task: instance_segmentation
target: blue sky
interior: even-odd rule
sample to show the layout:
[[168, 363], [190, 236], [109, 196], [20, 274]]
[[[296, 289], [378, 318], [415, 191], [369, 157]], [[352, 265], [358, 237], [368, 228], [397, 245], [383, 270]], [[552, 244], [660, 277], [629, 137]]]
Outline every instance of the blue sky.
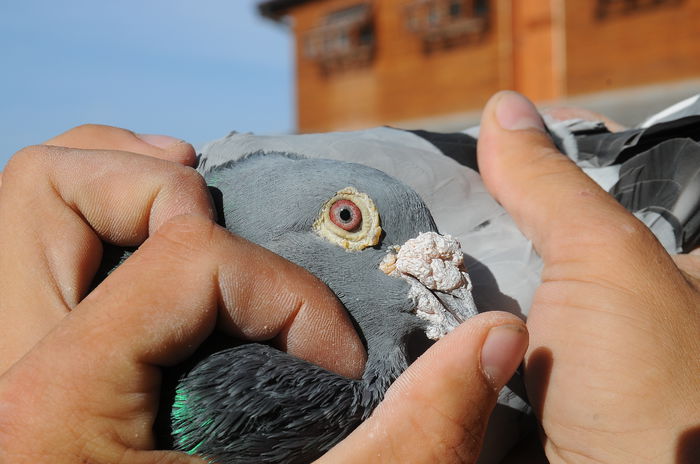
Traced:
[[11, 155], [24, 146], [41, 142], [78, 124], [90, 122], [126, 127], [138, 132], [167, 134], [186, 139], [196, 146], [234, 130], [267, 133], [289, 132], [294, 129], [292, 39], [286, 28], [259, 17], [256, 8], [257, 0], [124, 0], [116, 2], [85, 0], [0, 0], [0, 170]]

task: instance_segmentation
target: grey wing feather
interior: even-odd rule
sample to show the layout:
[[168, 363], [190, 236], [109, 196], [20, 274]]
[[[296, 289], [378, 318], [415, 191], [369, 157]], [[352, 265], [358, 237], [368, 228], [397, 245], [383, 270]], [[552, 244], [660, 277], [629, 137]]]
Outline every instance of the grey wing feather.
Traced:
[[312, 461], [347, 435], [361, 422], [363, 413], [359, 399], [361, 388], [359, 382], [348, 379], [262, 344], [248, 344], [214, 354], [195, 367], [178, 385], [172, 414], [173, 432], [177, 449], [210, 458], [221, 464], [234, 463], [300, 463]]

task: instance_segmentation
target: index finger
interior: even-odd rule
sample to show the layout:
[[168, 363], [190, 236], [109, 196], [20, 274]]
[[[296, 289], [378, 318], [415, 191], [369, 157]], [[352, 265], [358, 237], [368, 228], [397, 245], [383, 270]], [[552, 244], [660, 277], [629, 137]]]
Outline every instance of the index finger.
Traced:
[[110, 126], [95, 124], [82, 124], [46, 141], [42, 145], [51, 145], [77, 149], [96, 150], [117, 150], [140, 154], [175, 162], [189, 166], [194, 166], [196, 159], [194, 149], [191, 144], [179, 139], [167, 136], [147, 134], [137, 134], [129, 130]]

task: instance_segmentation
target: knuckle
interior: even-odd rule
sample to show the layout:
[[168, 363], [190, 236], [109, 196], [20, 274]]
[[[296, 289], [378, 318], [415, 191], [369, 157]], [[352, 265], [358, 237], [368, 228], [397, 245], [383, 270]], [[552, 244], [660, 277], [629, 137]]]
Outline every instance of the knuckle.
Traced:
[[14, 154], [7, 163], [3, 175], [5, 181], [15, 178], [29, 175], [35, 177], [42, 166], [46, 163], [48, 158], [56, 151], [55, 148], [39, 145], [34, 145], [23, 148]]
[[466, 425], [449, 420], [442, 423], [442, 427], [438, 430], [427, 431], [422, 429], [421, 434], [425, 439], [426, 443], [430, 443], [429, 452], [433, 462], [450, 463], [472, 463], [478, 455], [481, 448], [482, 436], [482, 424], [477, 424], [475, 430]]
[[186, 194], [188, 194], [194, 191], [201, 190], [206, 188], [206, 184], [203, 177], [193, 168], [175, 163], [169, 163], [170, 168], [166, 182], [174, 188]]
[[182, 213], [192, 208], [199, 209], [202, 207], [208, 208], [210, 201], [206, 183], [203, 177], [193, 168], [174, 163], [168, 163], [168, 170], [164, 172], [159, 195], [181, 206]]
[[85, 123], [76, 126], [70, 129], [67, 133], [81, 133], [90, 132], [96, 130], [101, 127], [100, 125], [91, 123]]
[[461, 431], [461, 440], [451, 445], [451, 449], [460, 462], [472, 462], [475, 457], [479, 455], [482, 445], [485, 425], [484, 425], [483, 421], [479, 421], [475, 428], [468, 427], [463, 427]]
[[623, 249], [630, 248], [634, 250], [646, 244], [652, 244], [655, 240], [649, 229], [639, 220], [635, 217], [629, 214], [616, 216], [615, 221], [609, 221], [601, 226], [601, 233], [615, 242], [615, 245]]
[[129, 132], [124, 129], [120, 129], [109, 126], [91, 123], [86, 123], [73, 127], [63, 134], [64, 136], [79, 137], [89, 137], [103, 132], [106, 130], [116, 130], [121, 131], [123, 130]]
[[28, 165], [35, 165], [38, 161], [42, 161], [49, 149], [47, 147], [39, 145], [33, 145], [21, 149], [12, 156], [8, 162], [5, 172], [11, 172], [13, 169], [22, 168]]
[[124, 140], [129, 140], [135, 136], [134, 132], [127, 129], [106, 125], [90, 123], [86, 123], [74, 127], [59, 135], [46, 143], [77, 148], [92, 148], [107, 149], [122, 146]]
[[[417, 413], [409, 416], [408, 420], [411, 422], [414, 433], [421, 437], [423, 442], [431, 444], [425, 449], [432, 457], [431, 462], [465, 463], [473, 462], [479, 454], [487, 421], [490, 413], [484, 410], [484, 405], [494, 403], [496, 398], [489, 398], [487, 402], [482, 394], [478, 394], [473, 397], [461, 397], [462, 403], [457, 410], [447, 409], [428, 398], [418, 397], [413, 400], [420, 403], [420, 407], [415, 408], [415, 411], [430, 411], [431, 421], [426, 421], [425, 416]], [[483, 393], [488, 396], [492, 395], [490, 388], [485, 387]], [[470, 411], [466, 413], [458, 411]]]

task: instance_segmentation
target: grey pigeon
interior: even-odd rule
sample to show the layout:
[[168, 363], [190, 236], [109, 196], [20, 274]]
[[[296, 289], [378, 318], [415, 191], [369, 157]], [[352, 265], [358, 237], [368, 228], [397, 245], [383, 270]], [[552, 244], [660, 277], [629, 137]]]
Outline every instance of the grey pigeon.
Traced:
[[[172, 414], [172, 430], [175, 448], [223, 463], [298, 463], [312, 461], [347, 435], [380, 403], [387, 388], [427, 346], [429, 337], [436, 340], [475, 312], [468, 278], [461, 266], [462, 252], [449, 237], [440, 236], [428, 209], [413, 189], [377, 170], [361, 165], [330, 160], [308, 159], [288, 154], [272, 153], [252, 155], [217, 167], [204, 176], [208, 183], [222, 199], [221, 218], [228, 230], [265, 247], [312, 272], [330, 287], [347, 309], [369, 352], [364, 374], [360, 380], [351, 380], [257, 342], [238, 346], [206, 357], [178, 383]], [[418, 255], [427, 249], [428, 263], [424, 263]], [[361, 242], [352, 235], [368, 230]], [[419, 347], [417, 354], [411, 351], [413, 344]], [[324, 222], [332, 227], [326, 232]]]

